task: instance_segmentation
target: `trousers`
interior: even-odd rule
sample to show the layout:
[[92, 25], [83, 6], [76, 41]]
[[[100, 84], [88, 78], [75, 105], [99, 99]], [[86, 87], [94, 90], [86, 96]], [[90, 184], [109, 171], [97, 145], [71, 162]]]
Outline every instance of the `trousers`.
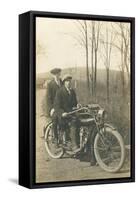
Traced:
[[59, 122], [59, 124], [61, 131], [65, 131], [66, 133], [66, 140], [70, 140], [72, 144], [72, 146], [78, 146], [79, 144], [79, 129], [80, 125], [79, 120], [77, 117], [68, 117], [66, 118], [61, 118]]

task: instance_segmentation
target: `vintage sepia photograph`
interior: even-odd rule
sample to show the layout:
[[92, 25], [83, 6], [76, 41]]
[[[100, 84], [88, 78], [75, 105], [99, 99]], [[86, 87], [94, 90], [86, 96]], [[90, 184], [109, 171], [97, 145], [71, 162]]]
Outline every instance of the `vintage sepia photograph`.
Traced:
[[36, 72], [36, 85], [35, 89], [36, 93], [35, 100], [36, 104], [35, 106], [36, 110], [35, 117], [36, 122], [35, 133], [35, 183], [44, 183], [83, 180], [95, 180], [125, 178], [131, 177], [131, 95], [131, 23], [126, 21], [81, 19], [75, 19], [37, 16], [35, 19], [35, 41], [36, 49], [35, 54]]

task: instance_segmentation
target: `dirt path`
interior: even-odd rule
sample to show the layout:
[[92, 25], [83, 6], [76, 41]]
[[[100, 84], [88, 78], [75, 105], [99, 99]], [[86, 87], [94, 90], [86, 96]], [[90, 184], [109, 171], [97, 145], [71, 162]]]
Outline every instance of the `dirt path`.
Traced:
[[79, 160], [71, 158], [64, 157], [61, 159], [53, 159], [49, 157], [45, 149], [44, 144], [44, 140], [41, 138], [42, 134], [41, 130], [42, 132], [43, 121], [41, 117], [40, 118], [41, 112], [41, 102], [44, 95], [45, 90], [37, 90], [36, 95], [36, 104], [37, 102], [36, 109], [36, 182], [52, 182], [59, 181], [76, 180], [97, 179], [113, 178], [124, 177], [129, 177], [130, 175], [128, 161], [124, 166], [122, 170], [118, 173], [112, 174], [104, 171], [98, 166], [93, 166], [95, 167], [90, 166], [90, 163], [86, 162], [80, 162]]

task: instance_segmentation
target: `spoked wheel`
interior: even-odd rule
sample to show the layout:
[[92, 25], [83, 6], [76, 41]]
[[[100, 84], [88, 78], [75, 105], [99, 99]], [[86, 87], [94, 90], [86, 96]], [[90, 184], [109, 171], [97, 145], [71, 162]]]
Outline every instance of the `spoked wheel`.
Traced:
[[44, 136], [45, 142], [45, 146], [47, 153], [48, 151], [49, 156], [55, 159], [61, 158], [63, 156], [64, 152], [63, 148], [58, 146], [57, 142], [55, 142], [54, 134], [52, 130], [52, 122], [50, 122], [47, 126], [45, 130]]
[[94, 151], [96, 159], [101, 168], [108, 172], [116, 172], [120, 170], [124, 163], [125, 157], [125, 148], [122, 136], [115, 130], [113, 128], [106, 126], [102, 129], [102, 133], [96, 135], [94, 143]]

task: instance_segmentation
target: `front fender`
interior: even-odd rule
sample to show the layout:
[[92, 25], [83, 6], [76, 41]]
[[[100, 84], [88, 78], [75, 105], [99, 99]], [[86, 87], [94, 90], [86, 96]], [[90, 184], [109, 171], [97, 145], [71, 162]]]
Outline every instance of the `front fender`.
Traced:
[[111, 125], [107, 123], [106, 124], [105, 122], [104, 127], [108, 127], [114, 130], [116, 130], [116, 128]]

